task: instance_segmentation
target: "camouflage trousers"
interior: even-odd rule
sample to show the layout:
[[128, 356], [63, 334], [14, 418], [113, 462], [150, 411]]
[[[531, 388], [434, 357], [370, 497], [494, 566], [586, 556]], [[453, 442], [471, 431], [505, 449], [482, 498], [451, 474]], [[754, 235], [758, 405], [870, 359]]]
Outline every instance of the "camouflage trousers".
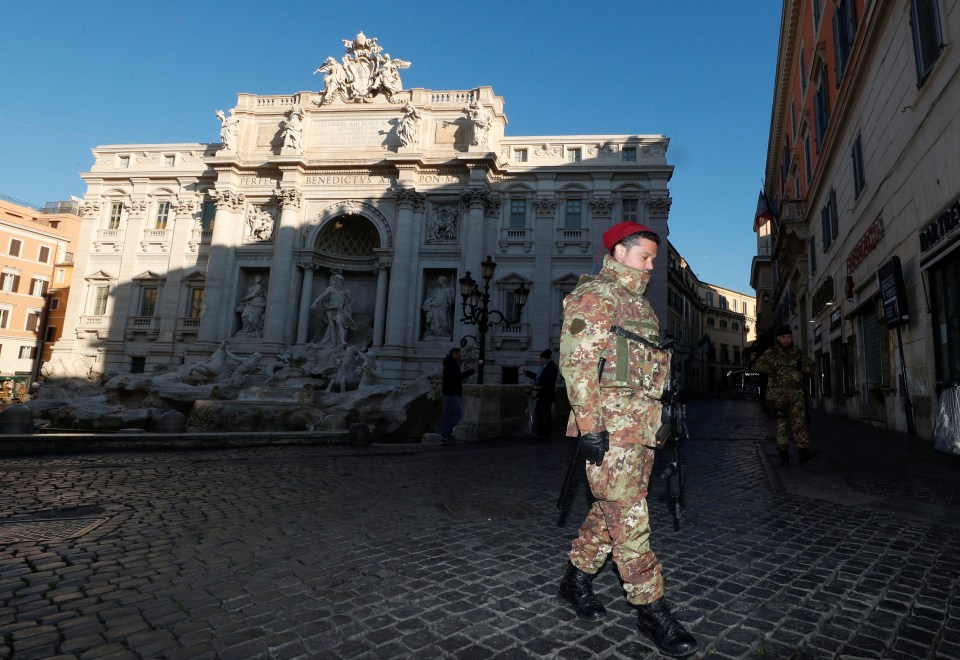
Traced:
[[650, 528], [646, 499], [648, 484], [654, 460], [654, 449], [639, 445], [611, 446], [600, 466], [587, 463], [586, 473], [591, 490], [596, 500], [582, 525], [569, 553], [570, 561], [582, 571], [593, 574], [601, 568], [611, 553], [623, 581], [628, 602], [635, 605], [652, 603], [663, 596], [663, 579], [660, 565], [649, 544]]
[[775, 437], [778, 448], [783, 449], [787, 448], [789, 444], [788, 431], [788, 423], [792, 430], [794, 441], [798, 449], [809, 447], [809, 437], [806, 425], [804, 391], [797, 389], [784, 390], [778, 389], [768, 391], [767, 400], [775, 416]]

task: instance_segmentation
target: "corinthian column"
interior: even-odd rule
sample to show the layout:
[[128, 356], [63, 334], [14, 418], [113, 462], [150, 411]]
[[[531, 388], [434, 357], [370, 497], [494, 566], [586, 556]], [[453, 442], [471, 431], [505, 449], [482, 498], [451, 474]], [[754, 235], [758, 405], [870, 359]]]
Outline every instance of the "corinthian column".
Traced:
[[374, 329], [373, 345], [379, 347], [383, 345], [384, 341], [384, 329], [386, 320], [388, 273], [390, 266], [390, 261], [381, 259], [378, 263], [376, 268], [377, 272], [377, 283], [375, 304]]
[[461, 199], [468, 212], [466, 219], [462, 256], [464, 270], [471, 270], [478, 273], [479, 265], [484, 259], [485, 252], [484, 231], [484, 217], [486, 208], [491, 202], [490, 193], [486, 188], [475, 187], [464, 190], [461, 194]]
[[268, 290], [263, 337], [266, 342], [291, 343], [294, 339], [296, 330], [289, 321], [293, 318], [293, 292], [296, 282], [296, 266], [293, 255], [302, 199], [300, 191], [293, 188], [289, 188], [276, 191], [278, 202], [281, 209], [279, 228], [274, 234], [274, 249], [270, 283]]
[[245, 202], [243, 194], [233, 192], [229, 190], [217, 190], [210, 193], [216, 205], [216, 211], [205, 283], [204, 309], [202, 314], [198, 336], [200, 341], [216, 342], [226, 337], [229, 332], [225, 322], [232, 316], [232, 296], [227, 295], [226, 286], [226, 276], [233, 263], [232, 236], [235, 232], [236, 224], [242, 222], [242, 218], [238, 220], [237, 215], [242, 213]]
[[397, 226], [394, 258], [390, 276], [385, 345], [406, 346], [412, 333], [408, 332], [409, 312], [415, 292], [410, 290], [411, 281], [415, 281], [414, 270], [416, 263], [414, 258], [415, 237], [419, 235], [414, 224], [414, 211], [424, 204], [425, 196], [411, 188], [397, 188], [393, 190], [396, 199], [397, 213]]

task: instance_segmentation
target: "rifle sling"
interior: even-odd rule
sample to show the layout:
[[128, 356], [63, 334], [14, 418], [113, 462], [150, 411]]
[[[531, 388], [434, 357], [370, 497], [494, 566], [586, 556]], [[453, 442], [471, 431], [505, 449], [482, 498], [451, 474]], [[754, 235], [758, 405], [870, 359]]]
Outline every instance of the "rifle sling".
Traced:
[[617, 325], [610, 326], [610, 332], [619, 336], [642, 344], [650, 348], [661, 350], [660, 346], [651, 342], [643, 337], [637, 334], [627, 330], [622, 327]]

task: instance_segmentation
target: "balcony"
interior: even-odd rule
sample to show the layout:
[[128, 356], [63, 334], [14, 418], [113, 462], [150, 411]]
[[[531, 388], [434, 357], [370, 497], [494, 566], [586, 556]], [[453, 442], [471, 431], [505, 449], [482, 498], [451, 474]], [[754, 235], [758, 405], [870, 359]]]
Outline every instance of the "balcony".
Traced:
[[94, 336], [98, 339], [107, 339], [110, 327], [111, 317], [104, 315], [92, 315], [88, 316], [81, 316], [78, 324], [76, 328], [77, 339], [81, 339], [90, 335]]
[[168, 229], [145, 229], [140, 244], [140, 248], [142, 252], [159, 252], [168, 253], [170, 250], [170, 244], [174, 230]]
[[525, 253], [530, 253], [533, 246], [533, 230], [528, 228], [504, 228], [500, 230], [500, 239], [498, 245], [501, 253], [505, 253], [512, 248], [521, 249]]
[[156, 339], [159, 335], [159, 318], [152, 316], [135, 316], [128, 318], [124, 334], [125, 339], [129, 340], [138, 335], [144, 335], [149, 339]]
[[123, 247], [125, 233], [123, 229], [99, 229], [94, 242], [94, 252], [121, 252]]
[[190, 252], [198, 252], [200, 245], [210, 245], [212, 237], [212, 229], [203, 229], [198, 226], [192, 230], [190, 238], [188, 240], [188, 248]]
[[177, 342], [181, 340], [187, 335], [198, 335], [200, 324], [200, 317], [181, 317], [177, 319], [175, 334]]
[[556, 231], [555, 245], [557, 253], [562, 254], [568, 249], [573, 250], [579, 249], [580, 253], [584, 254], [588, 252], [590, 244], [590, 234], [589, 229], [581, 228], [558, 228]]
[[530, 336], [529, 324], [524, 322], [512, 324], [505, 327], [495, 326], [492, 331], [493, 347], [496, 349], [502, 349], [505, 345], [508, 347], [518, 347], [524, 350], [529, 348], [531, 339]]

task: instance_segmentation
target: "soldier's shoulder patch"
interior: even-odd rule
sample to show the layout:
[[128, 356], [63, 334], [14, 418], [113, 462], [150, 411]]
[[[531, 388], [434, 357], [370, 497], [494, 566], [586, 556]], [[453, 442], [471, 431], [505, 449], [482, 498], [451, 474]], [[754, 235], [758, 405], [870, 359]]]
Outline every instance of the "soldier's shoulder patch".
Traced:
[[586, 327], [586, 323], [583, 319], [579, 318], [575, 318], [570, 321], [569, 330], [572, 335], [576, 335], [583, 331]]

